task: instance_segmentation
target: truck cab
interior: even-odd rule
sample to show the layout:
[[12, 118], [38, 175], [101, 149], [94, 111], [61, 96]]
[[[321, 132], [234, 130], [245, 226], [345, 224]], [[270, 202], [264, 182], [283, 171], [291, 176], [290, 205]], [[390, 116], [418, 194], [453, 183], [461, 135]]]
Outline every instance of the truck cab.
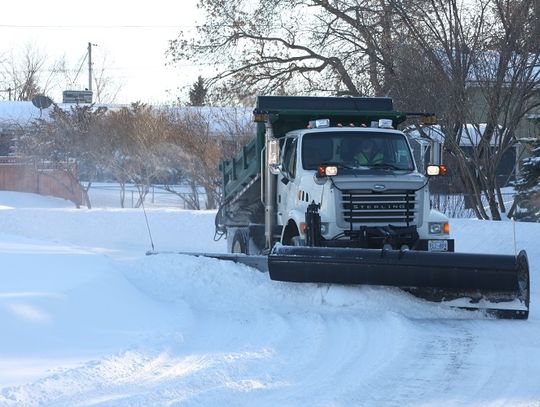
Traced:
[[417, 169], [407, 137], [404, 133], [393, 129], [391, 120], [382, 120], [372, 123], [373, 127], [338, 126], [332, 127], [329, 120], [314, 120], [306, 129], [290, 131], [282, 138], [277, 187], [277, 222], [282, 228], [281, 243], [287, 245], [306, 245], [306, 213], [310, 205], [316, 205], [320, 219], [321, 244], [331, 246], [378, 248], [386, 247], [436, 251], [453, 251], [453, 243], [449, 234], [448, 217], [430, 208], [427, 180], [423, 169]]

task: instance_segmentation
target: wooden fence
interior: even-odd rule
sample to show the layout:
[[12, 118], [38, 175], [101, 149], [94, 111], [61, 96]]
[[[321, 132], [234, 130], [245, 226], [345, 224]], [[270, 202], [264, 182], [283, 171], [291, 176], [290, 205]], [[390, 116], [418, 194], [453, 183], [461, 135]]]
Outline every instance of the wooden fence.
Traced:
[[66, 199], [71, 201], [78, 207], [83, 204], [83, 193], [79, 184], [76, 180], [76, 167], [75, 163], [62, 163], [38, 162], [20, 157], [0, 157], [0, 190], [34, 193], [47, 196], [52, 196]]

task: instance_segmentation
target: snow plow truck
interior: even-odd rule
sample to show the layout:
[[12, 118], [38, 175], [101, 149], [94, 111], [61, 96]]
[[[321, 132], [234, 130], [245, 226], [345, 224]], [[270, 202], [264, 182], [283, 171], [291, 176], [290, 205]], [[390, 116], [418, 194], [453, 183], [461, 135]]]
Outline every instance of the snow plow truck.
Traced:
[[[220, 163], [223, 180], [222, 204], [216, 214], [216, 234], [226, 236], [229, 255], [215, 255], [269, 271], [270, 279], [289, 282], [394, 286], [431, 301], [441, 301], [460, 308], [482, 309], [499, 317], [527, 319], [529, 310], [529, 270], [526, 252], [514, 255], [455, 253], [448, 217], [430, 207], [429, 179], [445, 175], [446, 168], [437, 157], [441, 146], [431, 142], [431, 164], [418, 168], [407, 134], [397, 129], [409, 115], [394, 110], [390, 98], [259, 96], [254, 112], [256, 134], [235, 158]], [[432, 115], [415, 114], [426, 126], [434, 123]]]

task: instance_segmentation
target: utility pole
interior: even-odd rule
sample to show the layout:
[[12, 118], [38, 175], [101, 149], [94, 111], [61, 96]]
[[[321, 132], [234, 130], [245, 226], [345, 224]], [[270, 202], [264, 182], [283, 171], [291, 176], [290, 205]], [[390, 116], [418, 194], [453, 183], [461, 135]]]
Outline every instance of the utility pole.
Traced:
[[12, 91], [15, 90], [10, 87], [6, 88], [8, 89], [4, 89], [0, 90], [0, 92], [7, 92], [9, 96], [9, 99], [7, 100], [11, 101], [12, 97]]
[[88, 90], [91, 91], [92, 91], [92, 46], [97, 46], [97, 44], [93, 44], [90, 42], [88, 42], [88, 57], [89, 83]]

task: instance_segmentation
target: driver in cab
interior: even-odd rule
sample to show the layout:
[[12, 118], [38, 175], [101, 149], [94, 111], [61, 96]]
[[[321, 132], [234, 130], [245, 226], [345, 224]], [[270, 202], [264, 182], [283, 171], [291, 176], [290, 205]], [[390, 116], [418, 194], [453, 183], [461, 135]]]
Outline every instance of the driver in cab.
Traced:
[[364, 139], [366, 140], [361, 140], [360, 144], [359, 149], [354, 156], [354, 158], [358, 164], [363, 165], [368, 165], [379, 164], [383, 162], [383, 155], [377, 147], [375, 142], [370, 139]]

